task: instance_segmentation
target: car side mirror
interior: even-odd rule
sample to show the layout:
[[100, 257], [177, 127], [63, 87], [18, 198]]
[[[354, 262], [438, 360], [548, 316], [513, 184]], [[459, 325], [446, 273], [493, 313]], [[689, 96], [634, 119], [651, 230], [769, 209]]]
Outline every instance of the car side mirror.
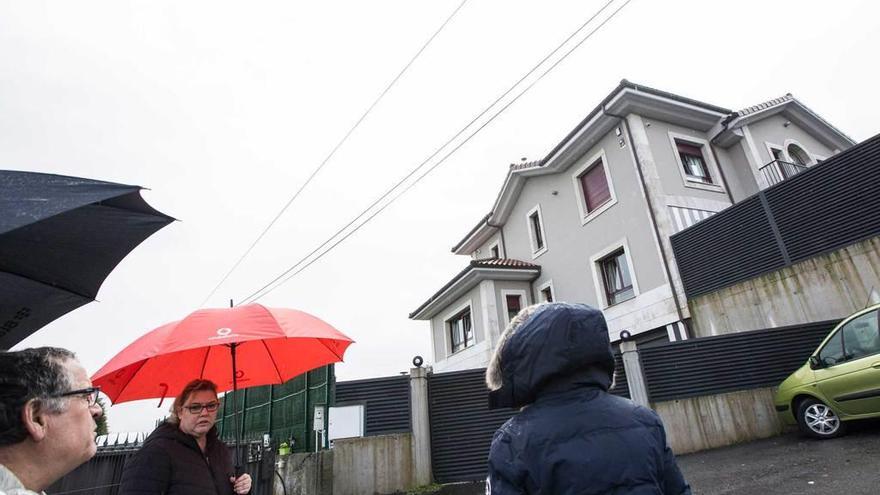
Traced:
[[809, 361], [810, 368], [814, 370], [818, 369], [822, 367], [822, 364], [818, 356], [810, 356]]

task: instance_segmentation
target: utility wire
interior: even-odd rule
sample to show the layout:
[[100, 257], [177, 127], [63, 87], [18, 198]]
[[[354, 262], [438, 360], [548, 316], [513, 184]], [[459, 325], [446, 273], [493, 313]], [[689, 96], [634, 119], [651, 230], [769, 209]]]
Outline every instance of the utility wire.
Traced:
[[622, 10], [632, 0], [626, 0], [596, 27], [564, 54], [537, 78], [485, 122], [426, 171], [358, 225], [335, 242], [327, 249], [298, 269], [309, 258], [331, 242], [383, 200], [389, 196], [433, 158], [485, 114], [568, 42], [606, 9], [615, 0], [610, 0], [583, 24], [509, 89], [447, 141], [431, 155], [353, 219], [320, 245], [270, 282], [241, 300], [240, 304], [256, 301], [286, 282], [326, 254], [362, 227], [441, 164], [490, 123], [565, 59]]
[[450, 22], [468, 0], [463, 0], [441, 25], [385, 88], [323, 160], [311, 173], [306, 180], [293, 195], [226, 273], [205, 298], [199, 306], [204, 306], [207, 302], [225, 282], [257, 245], [325, 165], [336, 153], [370, 113], [430, 44]]

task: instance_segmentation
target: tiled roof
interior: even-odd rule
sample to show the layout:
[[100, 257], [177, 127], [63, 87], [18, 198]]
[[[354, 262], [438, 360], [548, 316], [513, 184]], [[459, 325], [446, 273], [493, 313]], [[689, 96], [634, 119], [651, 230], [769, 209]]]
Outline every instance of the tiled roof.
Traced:
[[523, 270], [540, 270], [540, 265], [514, 259], [505, 259], [491, 258], [493, 259], [471, 260], [466, 268], [460, 272], [449, 281], [432, 296], [408, 316], [412, 318], [432, 303], [445, 292], [460, 281], [470, 272], [475, 269], [481, 268], [496, 269]]
[[491, 258], [489, 259], [473, 260], [469, 263], [471, 267], [484, 268], [520, 268], [525, 269], [538, 268], [541, 266], [539, 265], [515, 259], [509, 259]]
[[755, 105], [742, 109], [733, 113], [737, 116], [746, 116], [778, 105], [794, 99], [791, 93], [787, 93], [786, 95]]
[[515, 171], [539, 167], [543, 165], [544, 160], [533, 160], [533, 161], [518, 163], [510, 164], [510, 170]]

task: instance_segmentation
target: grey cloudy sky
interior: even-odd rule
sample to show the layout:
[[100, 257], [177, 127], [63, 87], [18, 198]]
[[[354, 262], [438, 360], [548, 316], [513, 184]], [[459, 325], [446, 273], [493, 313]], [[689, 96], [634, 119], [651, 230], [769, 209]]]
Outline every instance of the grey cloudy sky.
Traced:
[[[140, 334], [195, 310], [212, 288], [379, 93], [462, 0], [281, 2], [61, 1], [4, 1], [0, 1], [0, 168], [57, 173], [141, 185], [150, 204], [180, 220], [156, 234], [126, 258], [104, 283], [99, 300], [47, 326], [17, 346], [56, 345], [74, 349], [92, 372]], [[448, 251], [489, 209], [512, 161], [541, 158], [623, 78], [729, 108], [743, 107], [790, 92], [858, 142], [879, 132], [877, 52], [880, 41], [880, 4], [866, 1], [754, 1], [726, 2], [636, 0], [489, 126], [387, 210], [321, 260], [258, 302], [301, 309], [325, 319], [356, 340], [336, 372], [339, 380], [388, 375], [408, 369], [412, 355], [430, 355], [428, 323], [408, 321], [407, 314], [458, 272], [467, 260]], [[552, 1], [470, 0], [410, 69], [208, 304], [219, 307], [245, 297], [304, 256], [461, 128], [597, 10], [605, 1]], [[113, 430], [145, 430], [164, 412], [148, 401], [112, 407], [109, 419]]]

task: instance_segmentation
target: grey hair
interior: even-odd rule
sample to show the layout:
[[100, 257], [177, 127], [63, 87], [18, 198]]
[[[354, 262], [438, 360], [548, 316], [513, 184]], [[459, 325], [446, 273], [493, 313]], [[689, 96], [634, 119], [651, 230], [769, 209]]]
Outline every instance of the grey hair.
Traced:
[[76, 359], [75, 353], [65, 349], [50, 347], [41, 347], [12, 352], [0, 352], [0, 433], [0, 447], [18, 443], [27, 438], [27, 432], [22, 421], [22, 412], [25, 406], [30, 400], [34, 400], [38, 408], [53, 414], [61, 413], [67, 410], [68, 398], [56, 396], [71, 391], [73, 380], [65, 366], [68, 361]]
[[549, 303], [540, 303], [523, 308], [509, 323], [501, 335], [492, 357], [486, 371], [486, 383], [489, 389], [493, 391], [500, 389], [503, 383], [501, 365], [501, 353], [506, 343], [513, 334], [541, 307]]

